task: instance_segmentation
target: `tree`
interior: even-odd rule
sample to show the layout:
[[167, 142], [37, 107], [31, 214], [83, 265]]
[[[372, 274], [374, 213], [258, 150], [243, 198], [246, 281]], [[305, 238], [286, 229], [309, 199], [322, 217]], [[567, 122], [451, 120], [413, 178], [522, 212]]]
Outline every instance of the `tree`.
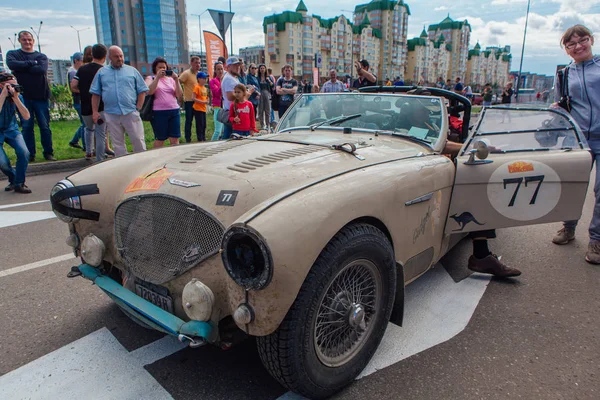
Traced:
[[50, 88], [51, 90], [51, 96], [50, 101], [52, 106], [51, 108], [53, 112], [50, 119], [54, 119], [63, 120], [72, 119], [76, 117], [76, 113], [72, 106], [73, 102], [72, 96], [70, 90], [67, 85], [60, 85], [52, 84]]

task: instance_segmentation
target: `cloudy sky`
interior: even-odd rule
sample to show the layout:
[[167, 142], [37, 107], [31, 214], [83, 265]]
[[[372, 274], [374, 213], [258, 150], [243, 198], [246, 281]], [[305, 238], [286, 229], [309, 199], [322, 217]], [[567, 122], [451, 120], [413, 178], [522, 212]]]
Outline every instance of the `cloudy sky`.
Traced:
[[[408, 30], [409, 38], [419, 35], [423, 26], [439, 22], [449, 14], [455, 20], [467, 19], [472, 27], [471, 48], [478, 40], [482, 46], [510, 45], [513, 53], [512, 69], [517, 70], [519, 66], [526, 12], [527, 0], [462, 0], [456, 3], [461, 6], [449, 6], [446, 0], [425, 0], [415, 1], [405, 0], [411, 10]], [[21, 9], [13, 6], [18, 2], [10, 2], [11, 6], [0, 6], [0, 45], [4, 53], [14, 47], [10, 41], [18, 30], [27, 29], [32, 26], [37, 30], [40, 20], [44, 21], [40, 35], [43, 52], [52, 58], [67, 58], [78, 50], [77, 34], [71, 25], [77, 29], [88, 29], [80, 32], [82, 46], [97, 42], [91, 0], [28, 0]], [[568, 62], [568, 58], [559, 46], [559, 39], [563, 30], [576, 23], [583, 23], [600, 34], [600, 0], [532, 0], [523, 67], [524, 71], [553, 74], [557, 64]], [[262, 22], [265, 15], [296, 9], [297, 0], [232, 0], [232, 9], [236, 14], [233, 20], [234, 48], [263, 44]], [[317, 0], [305, 0], [309, 13], [329, 18], [343, 13], [351, 19], [353, 6], [362, 2], [353, 3], [346, 0], [329, 0], [326, 5]], [[190, 14], [202, 13], [208, 3], [203, 1], [187, 1], [188, 29], [191, 49], [199, 49], [199, 33], [198, 18]], [[202, 16], [202, 29], [217, 32], [208, 13]], [[211, 8], [228, 10], [228, 0], [210, 0]]]

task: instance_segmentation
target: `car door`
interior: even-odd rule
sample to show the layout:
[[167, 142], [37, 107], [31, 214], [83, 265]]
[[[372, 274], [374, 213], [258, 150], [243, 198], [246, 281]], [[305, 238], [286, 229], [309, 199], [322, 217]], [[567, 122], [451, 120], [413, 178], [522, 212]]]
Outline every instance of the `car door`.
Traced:
[[[592, 162], [592, 157], [584, 137], [575, 122], [562, 110], [527, 108], [490, 107], [484, 109], [476, 125], [455, 161], [456, 165], [456, 177], [445, 232], [449, 234], [579, 219], [587, 191]], [[478, 140], [484, 142], [490, 152], [486, 159], [478, 159], [475, 155]]]

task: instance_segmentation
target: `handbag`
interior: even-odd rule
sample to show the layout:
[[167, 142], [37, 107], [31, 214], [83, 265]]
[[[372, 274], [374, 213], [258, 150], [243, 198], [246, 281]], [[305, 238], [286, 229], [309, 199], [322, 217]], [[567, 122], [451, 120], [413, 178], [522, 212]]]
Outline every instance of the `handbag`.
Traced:
[[144, 121], [151, 121], [153, 118], [153, 111], [154, 95], [146, 95], [143, 106], [142, 107], [140, 111], [140, 118]]
[[278, 111], [280, 102], [280, 97], [277, 93], [276, 91], [277, 83], [273, 89], [271, 99], [271, 106], [272, 110], [277, 111]]
[[222, 108], [220, 108], [219, 110], [218, 108], [217, 121], [229, 127], [233, 126], [229, 120], [229, 110], [226, 110]]

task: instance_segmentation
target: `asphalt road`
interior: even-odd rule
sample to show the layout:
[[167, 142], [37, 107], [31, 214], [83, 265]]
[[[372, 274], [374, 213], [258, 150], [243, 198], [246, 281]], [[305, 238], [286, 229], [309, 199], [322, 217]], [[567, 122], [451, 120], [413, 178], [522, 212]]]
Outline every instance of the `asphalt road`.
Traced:
[[[466, 328], [451, 339], [377, 371], [357, 381], [338, 395], [337, 399], [600, 399], [600, 267], [587, 264], [584, 260], [587, 243], [587, 227], [591, 217], [593, 194], [590, 188], [576, 240], [568, 246], [555, 246], [549, 241], [560, 225], [556, 224], [501, 230], [491, 245], [493, 251], [503, 256], [503, 261], [522, 269], [523, 275], [516, 279], [490, 281]], [[65, 274], [78, 262], [74, 258], [7, 275], [14, 268], [69, 254], [70, 250], [63, 241], [67, 235], [66, 225], [54, 218], [0, 227], [0, 376], [20, 368], [26, 374], [52, 374], [52, 368], [40, 371], [38, 358], [56, 352], [78, 351], [75, 340], [94, 337], [101, 328], [103, 335], [113, 335], [130, 355], [160, 340], [163, 335], [143, 329], [132, 322], [97, 288], [81, 278], [67, 279]], [[263, 368], [251, 338], [228, 352], [208, 346], [197, 349], [183, 349], [146, 365], [143, 370], [165, 390], [156, 397], [184, 399], [275, 399], [287, 393]], [[47, 200], [51, 186], [67, 174], [63, 173], [28, 178], [28, 185], [34, 192], [30, 195], [0, 192], [0, 223], [15, 212], [51, 211], [49, 202], [7, 208], [3, 206]], [[443, 266], [457, 282], [471, 275], [465, 267], [472, 248], [468, 241], [463, 241], [441, 261]], [[101, 381], [89, 398], [119, 398], [124, 387], [111, 387], [111, 381]], [[77, 362], [89, 365], [100, 363], [93, 357], [78, 360], [59, 357], [61, 373], [77, 372]], [[24, 385], [24, 393], [35, 390]], [[79, 385], [76, 381], [67, 383], [73, 387]]]

